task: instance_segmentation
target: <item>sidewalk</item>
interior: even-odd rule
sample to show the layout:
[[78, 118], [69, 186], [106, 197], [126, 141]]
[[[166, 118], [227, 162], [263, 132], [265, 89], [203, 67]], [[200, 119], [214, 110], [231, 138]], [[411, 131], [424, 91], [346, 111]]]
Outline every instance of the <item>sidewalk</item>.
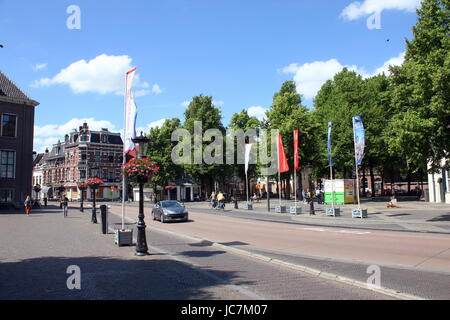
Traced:
[[[0, 214], [0, 289], [0, 300], [94, 300], [101, 299], [124, 300], [133, 299], [166, 300], [217, 299], [248, 299], [248, 297], [206, 276], [199, 269], [161, 254], [153, 254], [147, 257], [135, 258], [133, 248], [127, 247], [121, 248], [115, 247], [112, 235], [104, 236], [100, 234], [100, 225], [90, 224], [90, 212], [81, 213], [73, 207], [70, 209], [68, 218], [64, 219], [60, 207], [50, 207], [40, 210], [33, 210], [29, 218], [22, 214]], [[68, 279], [67, 268], [74, 265], [81, 269], [81, 290], [69, 290], [66, 283]], [[224, 273], [222, 277], [231, 279], [233, 275]]]

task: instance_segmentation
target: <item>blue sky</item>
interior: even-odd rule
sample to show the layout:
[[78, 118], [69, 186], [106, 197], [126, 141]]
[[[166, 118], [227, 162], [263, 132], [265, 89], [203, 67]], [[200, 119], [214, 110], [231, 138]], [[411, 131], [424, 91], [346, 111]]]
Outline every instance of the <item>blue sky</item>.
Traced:
[[[75, 128], [82, 119], [90, 119], [96, 128], [106, 126], [115, 131], [123, 129], [123, 97], [120, 93], [124, 78], [123, 71], [129, 67], [138, 67], [139, 80], [135, 88], [138, 108], [138, 127], [147, 128], [162, 119], [177, 117], [183, 118], [184, 103], [199, 94], [211, 95], [222, 110], [224, 124], [228, 124], [233, 113], [250, 107], [251, 113], [262, 117], [262, 112], [271, 105], [273, 95], [284, 81], [294, 79], [306, 105], [312, 108], [312, 99], [322, 83], [345, 66], [349, 66], [366, 77], [386, 69], [388, 64], [400, 64], [405, 50], [405, 38], [412, 38], [411, 28], [416, 22], [415, 8], [421, 0], [361, 0], [357, 5], [351, 0], [245, 0], [168, 0], [164, 1], [134, 0], [123, 1], [115, 0], [44, 0], [38, 1], [0, 0], [0, 43], [6, 47], [0, 50], [0, 68], [31, 97], [42, 104], [36, 110], [35, 149], [41, 151], [64, 136], [65, 131]], [[70, 5], [77, 5], [81, 11], [81, 30], [70, 30], [65, 23], [70, 15], [66, 11]], [[367, 20], [377, 10], [381, 12], [381, 29], [368, 29]]]

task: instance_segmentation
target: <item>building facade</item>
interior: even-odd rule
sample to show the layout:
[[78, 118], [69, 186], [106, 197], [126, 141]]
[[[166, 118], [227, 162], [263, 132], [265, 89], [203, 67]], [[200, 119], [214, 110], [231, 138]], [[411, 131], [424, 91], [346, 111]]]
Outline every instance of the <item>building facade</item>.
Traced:
[[31, 99], [16, 86], [7, 76], [0, 72], [0, 208], [22, 207], [24, 201], [27, 196], [31, 196], [32, 182], [33, 148], [34, 122], [35, 108], [40, 104]]
[[[428, 174], [429, 194], [429, 201], [436, 203], [445, 203], [450, 204], [450, 170], [443, 170], [441, 169], [438, 173]], [[442, 160], [442, 166], [444, 166], [447, 160]], [[430, 166], [427, 167], [430, 169]]]
[[71, 200], [80, 200], [82, 196], [86, 200], [93, 199], [93, 191], [89, 189], [82, 194], [78, 188], [78, 184], [85, 181], [88, 178], [97, 177], [102, 179], [105, 183], [96, 192], [96, 198], [102, 200], [113, 200], [120, 197], [122, 176], [121, 168], [123, 160], [123, 142], [119, 133], [113, 133], [106, 129], [99, 131], [92, 131], [86, 122], [79, 129], [75, 129], [70, 133], [65, 136], [64, 141], [60, 141], [54, 145], [51, 151], [47, 150], [40, 161], [34, 167], [35, 176], [39, 177], [39, 171], [42, 171], [43, 191], [49, 199], [59, 199], [60, 195], [65, 194]]

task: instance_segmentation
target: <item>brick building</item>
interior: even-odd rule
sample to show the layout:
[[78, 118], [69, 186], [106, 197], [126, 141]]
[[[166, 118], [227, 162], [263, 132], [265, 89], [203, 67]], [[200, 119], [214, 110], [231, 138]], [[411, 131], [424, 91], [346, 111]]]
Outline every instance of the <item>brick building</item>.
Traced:
[[31, 99], [24, 93], [4, 74], [0, 71], [0, 208], [18, 207], [22, 207], [26, 196], [31, 195], [33, 152], [34, 119], [35, 108], [39, 103]]
[[[87, 123], [84, 123], [79, 129], [75, 129], [70, 133], [65, 136], [64, 141], [60, 141], [54, 145], [51, 151], [47, 150], [43, 157], [35, 167], [36, 170], [42, 170], [43, 184], [43, 191], [47, 194], [50, 199], [57, 199], [61, 191], [71, 200], [76, 200], [81, 199], [81, 193], [77, 186], [78, 182], [84, 182], [87, 178], [96, 177], [101, 178], [106, 183], [97, 191], [96, 198], [99, 199], [110, 200], [119, 198], [122, 178], [121, 169], [123, 158], [123, 142], [119, 133], [113, 133], [106, 129], [99, 131], [91, 131]], [[93, 198], [93, 191], [88, 189], [84, 194], [83, 198], [89, 200]]]

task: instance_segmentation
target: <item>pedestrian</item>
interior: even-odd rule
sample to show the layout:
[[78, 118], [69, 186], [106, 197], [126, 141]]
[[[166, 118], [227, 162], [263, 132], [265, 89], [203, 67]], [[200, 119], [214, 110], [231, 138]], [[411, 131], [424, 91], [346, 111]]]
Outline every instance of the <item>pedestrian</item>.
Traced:
[[64, 214], [64, 218], [66, 218], [68, 214], [68, 203], [69, 199], [66, 197], [64, 197], [61, 202]]
[[218, 206], [217, 210], [224, 209], [225, 209], [225, 197], [221, 191], [220, 191], [217, 196]]
[[46, 208], [48, 204], [48, 200], [46, 196], [44, 198], [44, 204]]
[[30, 196], [27, 196], [25, 201], [24, 202], [25, 212], [27, 216], [29, 216], [31, 208], [31, 200]]
[[213, 191], [210, 198], [210, 204], [212, 208], [215, 208], [216, 206], [216, 195], [214, 191]]
[[320, 189], [317, 189], [316, 192], [316, 196], [318, 200], [318, 204], [320, 205], [323, 204], [322, 199], [322, 193]]

